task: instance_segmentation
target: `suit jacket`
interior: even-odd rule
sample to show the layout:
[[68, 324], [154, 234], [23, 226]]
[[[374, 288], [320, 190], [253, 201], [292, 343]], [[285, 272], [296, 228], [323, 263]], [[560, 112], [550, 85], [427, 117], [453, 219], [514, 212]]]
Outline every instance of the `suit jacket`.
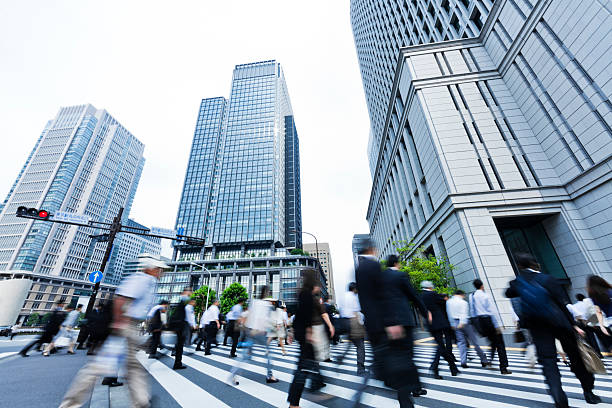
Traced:
[[[547, 316], [543, 319], [536, 322], [532, 322], [524, 319], [520, 320], [521, 327], [527, 328], [536, 327], [541, 327], [546, 321], [550, 322], [550, 327], [563, 327], [571, 330], [572, 326], [576, 324], [572, 314], [566, 306], [571, 303], [569, 298], [558, 279], [548, 274], [532, 272], [528, 270], [522, 270], [518, 272], [528, 283], [536, 282], [549, 292], [550, 297], [554, 304], [555, 316]], [[521, 297], [517, 288], [517, 282], [514, 280], [509, 283], [509, 287], [505, 293], [506, 297], [512, 298]]]
[[169, 319], [168, 324], [168, 328], [174, 331], [180, 331], [184, 330], [188, 323], [185, 321], [186, 313], [185, 308], [188, 303], [182, 300], [174, 309], [172, 314]]
[[365, 257], [360, 257], [358, 266], [355, 273], [358, 295], [362, 313], [364, 314], [366, 330], [371, 341], [376, 342], [384, 333], [384, 306], [386, 294], [384, 292], [381, 267], [378, 261]]
[[49, 320], [46, 324], [44, 329], [46, 333], [53, 335], [57, 334], [67, 314], [63, 310], [59, 310], [55, 309], [52, 313]]
[[158, 330], [162, 328], [163, 324], [161, 318], [162, 309], [160, 308], [155, 311], [149, 322], [149, 330], [152, 331]]
[[413, 306], [416, 307], [423, 317], [427, 318], [427, 308], [413, 287], [407, 274], [395, 269], [388, 268], [383, 273], [383, 281], [385, 297], [384, 326], [391, 326], [398, 325], [415, 327], [416, 323], [413, 311]]
[[439, 330], [451, 327], [448, 318], [446, 310], [446, 303], [445, 296], [437, 293], [438, 292], [424, 290], [421, 294], [421, 298], [429, 311], [432, 313], [432, 323], [428, 324], [429, 330]]

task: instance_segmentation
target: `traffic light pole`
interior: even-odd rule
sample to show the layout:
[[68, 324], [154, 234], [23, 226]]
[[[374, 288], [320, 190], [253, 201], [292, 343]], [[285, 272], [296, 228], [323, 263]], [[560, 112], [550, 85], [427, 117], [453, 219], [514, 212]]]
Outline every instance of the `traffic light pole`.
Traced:
[[[109, 230], [107, 246], [105, 252], [100, 268], [100, 272], [104, 274], [107, 263], [111, 255], [112, 251], [113, 244], [117, 233], [121, 231], [122, 223], [121, 225], [121, 220], [124, 209], [125, 208], [121, 207], [118, 212], [117, 216], [114, 217], [113, 222], [110, 226]], [[94, 284], [93, 290], [89, 300], [85, 314], [88, 315], [93, 309], [100, 286], [101, 280]]]

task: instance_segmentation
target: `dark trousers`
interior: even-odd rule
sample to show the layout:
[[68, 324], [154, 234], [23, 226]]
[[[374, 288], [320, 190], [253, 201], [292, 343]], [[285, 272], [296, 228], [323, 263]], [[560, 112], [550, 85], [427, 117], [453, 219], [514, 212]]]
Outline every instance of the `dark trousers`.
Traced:
[[557, 352], [555, 342], [555, 338], [559, 340], [564, 350], [570, 361], [571, 370], [580, 382], [584, 391], [591, 391], [594, 387], [594, 375], [587, 371], [579, 352], [575, 335], [571, 329], [556, 329], [543, 327], [530, 330], [537, 352], [539, 362], [542, 366], [543, 375], [545, 376], [549, 391], [556, 404], [561, 407], [568, 407], [568, 399], [562, 388], [561, 382], [561, 378], [557, 363]]
[[36, 339], [24, 347], [20, 352], [20, 353], [25, 354], [33, 347], [36, 345], [37, 345], [37, 349], [41, 347], [45, 342], [43, 340], [43, 336], [40, 336], [40, 337]]
[[227, 327], [226, 335], [226, 337], [229, 332], [232, 340], [232, 345], [230, 355], [235, 356], [236, 354], [236, 350], [238, 342], [240, 335], [240, 331], [237, 325], [235, 320], [230, 320]]
[[174, 367], [178, 367], [182, 365], [182, 361], [183, 349], [185, 343], [187, 330], [184, 328], [176, 331], [175, 360]]
[[505, 343], [503, 339], [503, 335], [500, 333], [498, 333], [492, 322], [490, 318], [486, 319], [481, 319], [480, 323], [482, 331], [485, 335], [489, 342], [491, 347], [491, 360], [492, 362], [495, 352], [497, 352], [499, 357], [499, 364], [500, 370], [505, 370], [508, 366], [508, 361], [505, 347]]
[[205, 354], [209, 354], [211, 349], [212, 344], [216, 338], [216, 337], [218, 330], [216, 323], [213, 321], [205, 327], [206, 335], [206, 341]]
[[235, 321], [230, 320], [225, 326], [224, 336], [223, 345], [226, 346], [227, 346], [227, 341], [228, 337], [231, 338]]
[[323, 386], [324, 382], [319, 370], [319, 366], [314, 357], [314, 349], [312, 344], [305, 341], [305, 339], [298, 340], [300, 347], [300, 354], [297, 368], [294, 374], [294, 377], [289, 389], [288, 398], [288, 402], [292, 405], [298, 406], [304, 389], [307, 377], [311, 377], [312, 385], [313, 390], [318, 390]]
[[447, 362], [452, 371], [456, 370], [455, 358], [452, 353], [452, 330], [450, 327], [437, 330], [432, 330], [431, 333], [438, 346], [436, 352], [435, 356], [430, 368], [434, 373], [437, 373], [439, 364], [440, 356], [442, 356]]
[[150, 346], [149, 350], [149, 354], [154, 356], [157, 352], [157, 350], [161, 341], [161, 330], [154, 330], [152, 332]]

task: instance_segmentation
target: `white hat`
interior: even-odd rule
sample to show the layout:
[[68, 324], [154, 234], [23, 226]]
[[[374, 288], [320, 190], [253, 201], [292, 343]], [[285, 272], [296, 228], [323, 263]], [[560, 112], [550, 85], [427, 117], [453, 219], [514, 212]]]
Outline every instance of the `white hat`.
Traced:
[[140, 266], [143, 270], [150, 269], [160, 268], [163, 269], [169, 269], [170, 267], [167, 263], [159, 259], [158, 259], [151, 257], [144, 257], [140, 259], [139, 267]]
[[428, 289], [432, 289], [434, 288], [434, 284], [430, 281], [424, 280], [426, 281], [422, 281], [420, 285], [422, 287], [420, 288]]

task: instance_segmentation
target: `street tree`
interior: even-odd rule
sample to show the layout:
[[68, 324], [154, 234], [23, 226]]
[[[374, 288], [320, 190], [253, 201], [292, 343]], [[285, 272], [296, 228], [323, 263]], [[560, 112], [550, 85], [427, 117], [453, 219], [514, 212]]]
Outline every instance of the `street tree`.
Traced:
[[432, 282], [436, 291], [443, 294], [452, 295], [457, 288], [453, 285], [452, 272], [455, 268], [445, 256], [435, 256], [430, 254], [426, 254], [423, 247], [416, 248], [414, 244], [402, 241], [396, 243], [401, 265], [400, 269], [409, 275], [412, 283], [416, 289], [420, 289], [421, 282], [426, 280]]
[[220, 298], [220, 310], [222, 314], [227, 314], [233, 306], [242, 300], [246, 302], [248, 299], [248, 293], [246, 289], [239, 283], [235, 282], [225, 289], [222, 294]]
[[[210, 289], [210, 293], [208, 293], [208, 286], [203, 285], [191, 295], [191, 299], [195, 299], [194, 311], [196, 316], [200, 316], [205, 310], [207, 302], [209, 306], [217, 299], [217, 295], [214, 289]], [[208, 296], [208, 302], [206, 301]]]

